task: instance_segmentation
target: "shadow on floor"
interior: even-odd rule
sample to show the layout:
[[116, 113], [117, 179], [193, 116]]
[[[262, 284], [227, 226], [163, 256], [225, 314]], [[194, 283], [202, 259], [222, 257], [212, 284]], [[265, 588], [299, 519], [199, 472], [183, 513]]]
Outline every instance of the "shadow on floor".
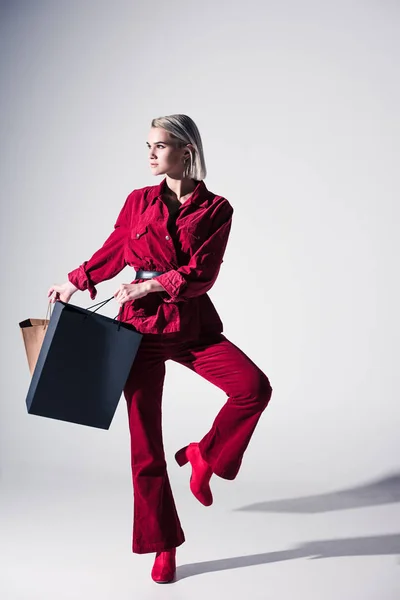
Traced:
[[320, 559], [324, 558], [337, 557], [384, 555], [395, 555], [400, 554], [400, 534], [391, 534], [378, 536], [313, 541], [304, 543], [297, 547], [288, 550], [249, 555], [182, 565], [177, 567], [176, 580], [180, 580], [193, 576], [213, 572], [284, 561], [301, 558]]
[[396, 473], [373, 482], [342, 490], [322, 494], [262, 502], [252, 504], [235, 509], [237, 511], [262, 512], [297, 513], [317, 513], [388, 504], [400, 502], [400, 474]]

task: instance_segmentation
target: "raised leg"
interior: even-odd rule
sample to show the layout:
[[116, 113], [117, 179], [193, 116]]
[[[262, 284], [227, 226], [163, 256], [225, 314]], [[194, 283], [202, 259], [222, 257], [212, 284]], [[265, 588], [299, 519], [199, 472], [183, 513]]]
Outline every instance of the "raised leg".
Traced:
[[175, 361], [188, 367], [225, 392], [229, 398], [217, 415], [210, 430], [200, 441], [198, 445], [202, 457], [210, 466], [215, 474], [226, 479], [234, 479], [239, 471], [243, 456], [260, 417], [271, 397], [272, 389], [268, 378], [248, 356], [223, 335], [219, 335], [178, 347], [171, 358]]

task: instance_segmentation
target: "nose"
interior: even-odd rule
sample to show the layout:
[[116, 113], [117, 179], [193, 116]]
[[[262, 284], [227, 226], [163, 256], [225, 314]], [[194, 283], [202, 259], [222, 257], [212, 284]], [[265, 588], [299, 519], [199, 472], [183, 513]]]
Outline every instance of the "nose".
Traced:
[[149, 150], [149, 158], [150, 160], [154, 158], [156, 158], [154, 150], [150, 149]]

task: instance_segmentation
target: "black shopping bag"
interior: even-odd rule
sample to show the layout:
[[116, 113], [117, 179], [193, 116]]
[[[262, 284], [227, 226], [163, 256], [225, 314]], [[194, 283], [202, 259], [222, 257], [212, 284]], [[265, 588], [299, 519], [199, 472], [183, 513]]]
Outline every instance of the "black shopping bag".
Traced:
[[[33, 374], [26, 400], [28, 413], [108, 430], [112, 420], [138, 349], [143, 336], [130, 325], [83, 308], [57, 300], [54, 306]], [[100, 304], [105, 305], [111, 298]]]

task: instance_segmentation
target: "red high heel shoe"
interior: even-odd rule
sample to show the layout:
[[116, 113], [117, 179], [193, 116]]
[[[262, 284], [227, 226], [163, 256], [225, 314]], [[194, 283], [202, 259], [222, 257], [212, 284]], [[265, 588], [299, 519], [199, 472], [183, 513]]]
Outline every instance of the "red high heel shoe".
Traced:
[[173, 549], [156, 553], [155, 561], [152, 569], [151, 576], [153, 580], [157, 583], [169, 583], [173, 581], [175, 577], [176, 569], [176, 548]]
[[197, 443], [190, 443], [189, 445], [179, 450], [175, 455], [175, 459], [180, 467], [190, 462], [192, 468], [192, 472], [190, 480], [190, 488], [195, 497], [205, 506], [210, 506], [213, 502], [213, 498], [209, 483], [211, 477], [213, 472], [210, 466], [202, 457]]

